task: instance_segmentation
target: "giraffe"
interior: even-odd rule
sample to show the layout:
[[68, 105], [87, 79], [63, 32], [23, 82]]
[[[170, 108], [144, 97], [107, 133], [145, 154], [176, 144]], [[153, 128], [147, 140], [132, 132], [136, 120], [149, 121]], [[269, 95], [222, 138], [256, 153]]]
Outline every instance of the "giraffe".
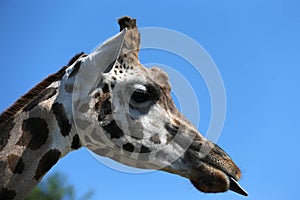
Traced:
[[224, 192], [230, 190], [246, 196], [246, 192], [237, 182], [241, 177], [241, 172], [231, 158], [217, 145], [204, 138], [192, 124], [179, 112], [174, 104], [170, 94], [171, 88], [167, 74], [157, 67], [145, 68], [139, 61], [138, 57], [140, 41], [140, 36], [135, 19], [126, 16], [119, 19], [120, 32], [98, 47], [91, 54], [80, 53], [74, 56], [67, 65], [63, 67], [57, 72], [49, 76], [29, 91], [0, 115], [0, 199], [23, 199], [52, 167], [63, 157], [71, 151], [85, 147], [98, 155], [107, 157], [124, 164], [135, 167], [149, 169], [156, 169], [182, 176], [190, 180], [194, 187], [200, 191], [208, 193]]

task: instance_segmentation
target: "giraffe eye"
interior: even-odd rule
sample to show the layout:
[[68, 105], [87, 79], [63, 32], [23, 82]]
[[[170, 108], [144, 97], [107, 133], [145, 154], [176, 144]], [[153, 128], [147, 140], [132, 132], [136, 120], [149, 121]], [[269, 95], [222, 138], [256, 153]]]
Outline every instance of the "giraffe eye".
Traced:
[[151, 96], [147, 91], [140, 89], [136, 89], [133, 93], [131, 97], [133, 101], [137, 103], [141, 103], [151, 100]]
[[131, 96], [130, 104], [135, 107], [144, 106], [146, 106], [145, 103], [149, 103], [156, 100], [154, 99], [157, 99], [158, 95], [157, 89], [152, 86], [148, 85], [142, 85], [136, 84], [138, 85], [134, 85], [134, 90]]

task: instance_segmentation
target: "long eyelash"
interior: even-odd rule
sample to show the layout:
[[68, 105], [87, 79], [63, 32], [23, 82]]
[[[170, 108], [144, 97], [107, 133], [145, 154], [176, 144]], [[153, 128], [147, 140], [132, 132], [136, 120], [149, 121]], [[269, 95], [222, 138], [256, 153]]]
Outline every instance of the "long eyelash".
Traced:
[[148, 92], [144, 90], [138, 89], [137, 89], [134, 91], [140, 93], [144, 94], [148, 94]]

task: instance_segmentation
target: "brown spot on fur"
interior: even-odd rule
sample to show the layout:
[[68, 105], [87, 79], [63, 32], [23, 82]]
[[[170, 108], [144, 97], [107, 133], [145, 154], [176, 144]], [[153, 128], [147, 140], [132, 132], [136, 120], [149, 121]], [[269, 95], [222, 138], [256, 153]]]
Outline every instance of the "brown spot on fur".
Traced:
[[25, 106], [23, 110], [25, 111], [29, 111], [39, 104], [41, 102], [46, 100], [50, 98], [56, 94], [56, 90], [58, 89], [55, 88], [47, 88], [44, 90], [36, 97], [26, 106]]
[[139, 160], [143, 161], [147, 161], [149, 158], [148, 152], [149, 154], [151, 151], [149, 148], [143, 145], [142, 145], [140, 149], [140, 153], [138, 157]]
[[134, 150], [134, 145], [131, 144], [131, 143], [128, 143], [124, 144], [122, 148], [126, 151], [131, 152], [135, 151]]
[[[104, 120], [107, 115], [112, 114], [112, 110], [111, 106], [112, 107], [111, 103], [109, 99], [108, 99], [103, 102], [102, 103], [98, 117], [98, 121], [100, 121]], [[95, 105], [95, 109], [100, 107], [99, 103]]]
[[20, 157], [16, 155], [12, 154], [7, 157], [8, 161], [8, 165], [10, 170], [14, 173], [21, 174], [23, 172], [24, 168], [24, 163], [21, 157]]
[[60, 151], [56, 149], [51, 149], [53, 150], [50, 150], [43, 156], [38, 165], [38, 169], [37, 167], [34, 178], [38, 181], [43, 175], [51, 169], [51, 167], [55, 165], [59, 159], [61, 155], [61, 153]]
[[178, 132], [179, 134], [179, 127], [176, 126], [169, 123], [165, 123], [164, 127], [168, 132], [167, 136], [166, 134], [167, 140], [166, 144], [169, 144], [175, 137]]
[[[97, 96], [95, 105], [95, 111], [98, 112], [99, 112], [98, 117], [98, 121], [102, 121], [106, 116], [112, 113], [112, 106], [110, 100], [110, 95], [108, 92], [106, 93], [102, 93], [102, 95]], [[109, 91], [108, 86], [106, 83], [107, 86], [104, 85], [102, 90], [102, 92], [104, 88], [104, 91]]]
[[67, 136], [69, 133], [71, 129], [71, 124], [70, 124], [68, 119], [67, 114], [63, 105], [63, 104], [57, 102], [52, 105], [52, 110], [54, 114], [57, 121], [59, 128], [60, 126], [61, 133], [63, 136]]
[[150, 153], [151, 151], [149, 148], [143, 145], [142, 144], [140, 151], [140, 153]]
[[100, 98], [101, 102], [103, 102], [108, 99], [110, 99], [110, 97], [111, 97], [109, 93], [106, 93], [102, 94]]
[[165, 126], [165, 129], [169, 132], [172, 137], [175, 137], [176, 135], [179, 131], [179, 127], [176, 126], [169, 123], [165, 123], [164, 128]]
[[102, 88], [102, 92], [104, 93], [108, 93], [109, 91], [109, 87], [107, 83], [106, 82]]
[[10, 190], [6, 188], [0, 188], [0, 199], [5, 200], [13, 200], [15, 197], [16, 196], [16, 192], [14, 190]]
[[79, 149], [81, 146], [80, 140], [78, 134], [77, 134], [73, 136], [71, 147], [73, 149]]
[[42, 145], [44, 145], [48, 137], [49, 132], [47, 124], [44, 119], [40, 118], [30, 118], [28, 119], [23, 121], [22, 130], [23, 130], [23, 134], [17, 143], [17, 145], [24, 146], [28, 146], [30, 149], [35, 150], [39, 149]]
[[97, 91], [94, 95], [94, 98], [99, 98], [100, 97], [100, 93], [98, 92]]
[[110, 135], [111, 139], [115, 138], [119, 138], [124, 136], [124, 134], [122, 130], [120, 129], [115, 120], [112, 121], [108, 124], [104, 126], [103, 127], [104, 130]]
[[150, 137], [150, 141], [154, 143], [155, 144], [161, 144], [161, 142], [160, 138], [158, 134], [155, 134]]
[[11, 121], [8, 121], [2, 124], [0, 124], [0, 151], [5, 147], [7, 143], [10, 136], [10, 132], [14, 126], [15, 124], [11, 118]]

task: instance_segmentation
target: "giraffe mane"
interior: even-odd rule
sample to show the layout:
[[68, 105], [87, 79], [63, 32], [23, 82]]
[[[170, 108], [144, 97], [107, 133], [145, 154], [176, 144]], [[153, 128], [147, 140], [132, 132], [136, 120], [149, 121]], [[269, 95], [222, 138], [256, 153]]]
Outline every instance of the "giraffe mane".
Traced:
[[1, 113], [0, 118], [0, 126], [1, 126], [6, 122], [13, 118], [15, 114], [19, 112], [20, 111], [33, 100], [34, 100], [37, 95], [38, 95], [52, 83], [57, 81], [61, 79], [64, 75], [65, 73], [65, 69], [77, 61], [78, 58], [84, 54], [84, 52], [82, 52], [77, 54], [69, 61], [67, 65], [63, 66], [60, 70], [55, 73], [50, 75], [39, 83], [25, 94], [13, 103], [11, 106]]

